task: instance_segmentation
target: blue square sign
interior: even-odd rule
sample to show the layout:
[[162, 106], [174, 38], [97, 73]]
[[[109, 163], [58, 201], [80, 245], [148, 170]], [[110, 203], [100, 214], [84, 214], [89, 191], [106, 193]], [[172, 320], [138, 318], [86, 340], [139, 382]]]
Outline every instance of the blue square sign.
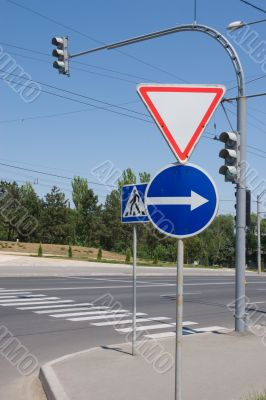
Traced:
[[142, 223], [149, 222], [149, 219], [146, 213], [145, 204], [144, 205], [145, 192], [148, 184], [133, 184], [129, 185], [122, 186], [121, 210], [121, 219], [122, 223]]

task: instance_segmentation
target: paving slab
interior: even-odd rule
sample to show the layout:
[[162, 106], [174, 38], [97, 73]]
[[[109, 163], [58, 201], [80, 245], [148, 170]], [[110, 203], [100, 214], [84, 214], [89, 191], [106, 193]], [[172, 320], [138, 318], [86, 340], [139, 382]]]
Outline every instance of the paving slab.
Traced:
[[[173, 358], [175, 346], [175, 340], [171, 338], [158, 341], [151, 340], [139, 342], [137, 354], [134, 358], [130, 355], [131, 345], [126, 344], [92, 349], [64, 357], [47, 364], [41, 369], [40, 378], [46, 392], [48, 400], [136, 400], [149, 400], [174, 399], [174, 369]], [[250, 334], [242, 335], [221, 332], [198, 334], [184, 337], [182, 361], [183, 400], [241, 400], [252, 393], [266, 389], [266, 348], [259, 337]]]

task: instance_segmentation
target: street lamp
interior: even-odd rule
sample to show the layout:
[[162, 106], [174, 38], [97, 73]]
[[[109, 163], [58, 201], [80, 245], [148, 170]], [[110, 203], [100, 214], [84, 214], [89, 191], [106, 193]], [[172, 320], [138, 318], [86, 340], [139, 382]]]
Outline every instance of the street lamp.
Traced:
[[261, 203], [261, 199], [266, 192], [266, 188], [263, 192], [258, 195], [257, 196], [257, 268], [258, 274], [261, 274], [261, 233], [260, 228], [261, 222], [260, 213], [261, 215], [260, 207]]
[[235, 285], [235, 330], [238, 332], [245, 332], [246, 328], [245, 319], [246, 306], [245, 301], [245, 277], [246, 255], [246, 104], [245, 89], [244, 74], [242, 66], [236, 51], [228, 39], [218, 31], [211, 27], [194, 23], [192, 24], [179, 25], [174, 27], [129, 39], [105, 45], [74, 54], [69, 55], [69, 59], [104, 50], [110, 50], [172, 34], [183, 32], [200, 32], [211, 37], [220, 44], [229, 56], [235, 71], [237, 82], [238, 93], [237, 98], [237, 131], [240, 136], [239, 167], [239, 177], [236, 184], [236, 242]]
[[266, 19], [262, 19], [264, 20], [260, 20], [247, 23], [243, 21], [234, 21], [228, 24], [227, 29], [227, 30], [231, 31], [231, 32], [239, 29], [245, 26], [247, 26], [252, 25], [264, 22], [266, 22]]

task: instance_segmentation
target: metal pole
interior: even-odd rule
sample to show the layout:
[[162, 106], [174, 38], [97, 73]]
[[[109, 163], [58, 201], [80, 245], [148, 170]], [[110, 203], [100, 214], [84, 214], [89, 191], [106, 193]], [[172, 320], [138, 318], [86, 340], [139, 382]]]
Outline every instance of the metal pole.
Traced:
[[182, 353], [181, 352], [182, 339], [183, 317], [183, 272], [184, 252], [183, 241], [179, 239], [178, 241], [177, 264], [176, 287], [176, 337], [175, 360], [175, 400], [181, 400], [181, 357]]
[[114, 43], [111, 43], [97, 48], [88, 50], [84, 52], [75, 54], [70, 56], [71, 58], [101, 50], [107, 49], [110, 50], [119, 48], [125, 46], [175, 33], [189, 31], [200, 32], [209, 36], [221, 44], [228, 54], [233, 64], [236, 75], [238, 88], [237, 109], [237, 129], [240, 134], [240, 173], [239, 182], [237, 186], [236, 229], [236, 260], [235, 269], [236, 273], [235, 280], [235, 302], [236, 306], [235, 321], [235, 330], [238, 332], [245, 332], [245, 278], [246, 256], [245, 236], [246, 224], [246, 133], [246, 108], [245, 89], [244, 74], [242, 66], [236, 51], [226, 37], [216, 30], [208, 26], [195, 24], [182, 25], [129, 39]]
[[136, 335], [136, 273], [137, 253], [137, 233], [136, 224], [134, 224], [133, 227], [133, 293], [132, 322], [132, 354], [134, 357], [135, 353]]
[[240, 333], [246, 332], [245, 317], [245, 280], [246, 258], [246, 100], [243, 96], [244, 89], [243, 86], [239, 88], [240, 90], [239, 97], [237, 101], [237, 129], [240, 134], [240, 157], [239, 178], [239, 182], [237, 183], [236, 204], [236, 261], [235, 270], [236, 275], [235, 286], [235, 330]]
[[258, 194], [257, 199], [257, 268], [258, 274], [261, 274], [261, 239], [260, 222], [260, 197]]

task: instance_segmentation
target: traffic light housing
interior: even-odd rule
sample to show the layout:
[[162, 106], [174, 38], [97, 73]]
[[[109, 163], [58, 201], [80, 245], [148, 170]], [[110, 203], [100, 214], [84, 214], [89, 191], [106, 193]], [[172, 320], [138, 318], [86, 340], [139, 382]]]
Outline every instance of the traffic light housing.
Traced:
[[219, 137], [219, 140], [225, 144], [225, 148], [220, 151], [219, 156], [220, 158], [224, 159], [225, 164], [219, 168], [219, 173], [224, 175], [226, 183], [227, 182], [237, 183], [239, 176], [239, 153], [240, 137], [238, 132], [222, 132]]
[[251, 224], [251, 190], [247, 189], [246, 190], [246, 225], [248, 228]]
[[69, 63], [68, 42], [68, 38], [66, 37], [53, 37], [51, 42], [55, 47], [56, 45], [56, 49], [53, 50], [52, 55], [58, 59], [53, 63], [53, 67], [58, 70], [60, 74], [63, 74], [68, 76], [70, 75], [69, 70]]

